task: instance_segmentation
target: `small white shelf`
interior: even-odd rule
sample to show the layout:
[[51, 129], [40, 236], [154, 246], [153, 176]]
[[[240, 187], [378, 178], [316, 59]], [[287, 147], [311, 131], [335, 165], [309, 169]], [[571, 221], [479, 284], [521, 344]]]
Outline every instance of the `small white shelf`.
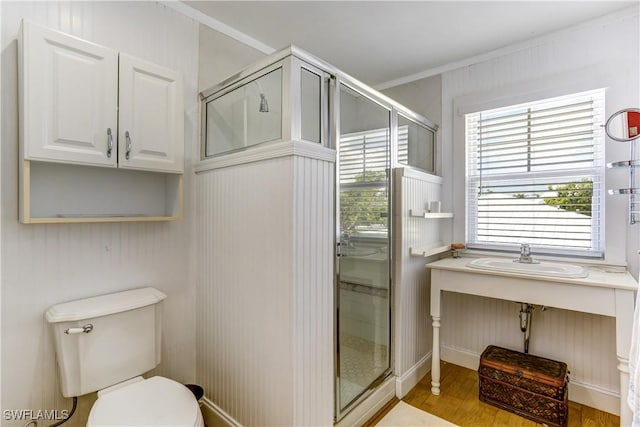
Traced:
[[48, 162], [38, 162], [25, 160], [21, 162], [20, 181], [20, 221], [25, 224], [48, 223], [128, 222], [181, 220], [182, 216], [183, 196], [183, 175], [173, 174]]
[[449, 251], [450, 249], [450, 245], [443, 245], [443, 242], [437, 242], [436, 245], [433, 245], [425, 247], [410, 247], [410, 255], [413, 256], [428, 257]]
[[445, 212], [432, 213], [427, 211], [421, 210], [416, 210], [410, 209], [410, 216], [414, 217], [418, 217], [430, 219], [440, 219], [453, 218], [453, 213]]

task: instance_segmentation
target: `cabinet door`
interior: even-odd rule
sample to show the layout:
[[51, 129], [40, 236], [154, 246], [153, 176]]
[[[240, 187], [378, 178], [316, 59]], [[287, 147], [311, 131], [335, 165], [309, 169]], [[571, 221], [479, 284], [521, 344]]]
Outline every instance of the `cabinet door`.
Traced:
[[117, 86], [118, 56], [116, 51], [24, 21], [19, 40], [21, 149], [24, 159], [116, 167], [117, 115]]
[[120, 53], [119, 90], [119, 145], [118, 154], [120, 167], [125, 168], [178, 173], [182, 173], [184, 169], [183, 161], [184, 153], [184, 114], [181, 75], [175, 71]]

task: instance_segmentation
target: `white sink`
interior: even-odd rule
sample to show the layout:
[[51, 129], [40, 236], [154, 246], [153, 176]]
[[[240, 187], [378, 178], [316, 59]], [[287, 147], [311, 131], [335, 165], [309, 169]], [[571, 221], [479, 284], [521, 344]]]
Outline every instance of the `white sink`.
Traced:
[[515, 262], [510, 259], [488, 258], [480, 258], [470, 261], [467, 265], [468, 267], [485, 270], [507, 272], [543, 276], [565, 278], [583, 278], [588, 276], [588, 272], [584, 268], [574, 265], [546, 262], [542, 262], [534, 264]]

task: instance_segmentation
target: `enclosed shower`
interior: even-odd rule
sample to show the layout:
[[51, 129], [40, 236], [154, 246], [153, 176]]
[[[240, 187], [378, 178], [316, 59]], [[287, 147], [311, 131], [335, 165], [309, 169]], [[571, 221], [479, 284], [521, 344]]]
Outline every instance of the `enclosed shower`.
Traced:
[[[257, 340], [273, 334], [286, 349], [286, 363], [276, 357], [277, 350], [264, 349], [264, 362], [256, 368], [279, 370], [295, 390], [289, 395], [294, 409], [290, 419], [261, 419], [259, 423], [323, 424], [329, 416], [334, 423], [370, 398], [376, 387], [393, 376], [393, 263], [394, 257], [392, 173], [394, 167], [418, 168], [432, 173], [435, 167], [435, 127], [431, 122], [365, 85], [327, 63], [293, 46], [270, 56], [202, 93], [202, 162], [195, 168], [199, 174], [214, 172], [210, 189], [219, 193], [227, 209], [237, 209], [238, 215], [226, 217], [222, 206], [205, 206], [212, 216], [224, 218], [219, 227], [227, 233], [245, 218], [246, 226], [238, 225], [238, 232], [227, 237], [222, 256], [233, 257], [240, 270], [219, 273], [220, 281], [211, 283], [211, 287], [228, 286], [233, 291], [246, 288], [249, 301], [259, 292], [265, 305], [272, 300], [285, 308], [285, 315], [276, 327], [269, 317], [247, 322]], [[241, 334], [218, 343], [241, 348], [253, 348], [249, 338]], [[263, 271], [250, 280], [237, 279], [247, 269], [256, 268], [256, 259]], [[280, 163], [272, 170], [282, 178], [269, 177], [264, 163], [277, 158]], [[291, 224], [279, 217], [275, 210], [291, 216]], [[203, 250], [216, 243], [206, 242]], [[283, 309], [270, 315], [281, 316]], [[331, 410], [324, 404], [333, 401]], [[259, 192], [253, 187], [266, 186]], [[269, 307], [259, 308], [269, 314]], [[228, 312], [234, 317], [238, 310]]]

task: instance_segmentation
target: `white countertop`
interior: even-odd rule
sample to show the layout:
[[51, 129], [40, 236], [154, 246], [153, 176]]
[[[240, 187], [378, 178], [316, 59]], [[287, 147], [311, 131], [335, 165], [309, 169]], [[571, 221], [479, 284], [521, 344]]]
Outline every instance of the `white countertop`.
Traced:
[[461, 257], [459, 258], [447, 258], [426, 264], [427, 268], [455, 271], [476, 274], [509, 277], [514, 277], [539, 281], [567, 283], [568, 284], [574, 283], [579, 285], [632, 290], [638, 290], [638, 283], [628, 271], [616, 271], [616, 268], [609, 269], [605, 266], [590, 266], [582, 265], [587, 271], [589, 275], [585, 278], [559, 278], [548, 276], [540, 276], [510, 272], [492, 271], [469, 267], [466, 264], [475, 258], [469, 257]]

